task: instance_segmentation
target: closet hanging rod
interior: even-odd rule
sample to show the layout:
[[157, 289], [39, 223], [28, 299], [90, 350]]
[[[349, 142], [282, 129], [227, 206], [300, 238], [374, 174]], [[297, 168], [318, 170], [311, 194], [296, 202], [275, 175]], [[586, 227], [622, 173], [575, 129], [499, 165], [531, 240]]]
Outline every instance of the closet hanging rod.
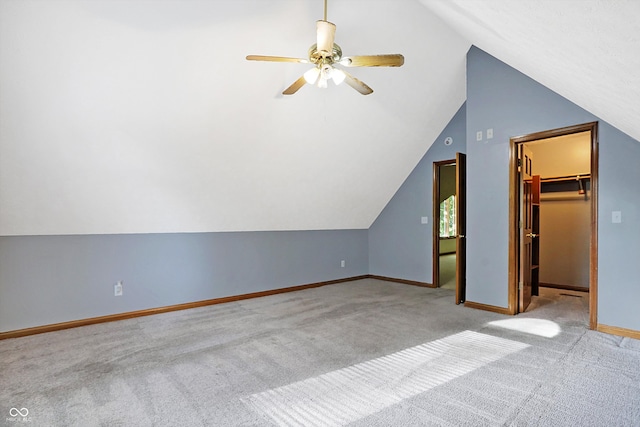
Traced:
[[542, 202], [568, 201], [584, 200], [585, 201], [589, 200], [589, 195], [585, 194], [571, 194], [571, 195], [564, 193], [559, 195], [555, 195], [552, 193], [546, 193], [541, 195], [540, 200]]
[[549, 182], [570, 181], [573, 181], [585, 179], [590, 179], [591, 177], [590, 173], [586, 173], [588, 174], [581, 174], [565, 176], [551, 177], [541, 177], [540, 180], [542, 183]]

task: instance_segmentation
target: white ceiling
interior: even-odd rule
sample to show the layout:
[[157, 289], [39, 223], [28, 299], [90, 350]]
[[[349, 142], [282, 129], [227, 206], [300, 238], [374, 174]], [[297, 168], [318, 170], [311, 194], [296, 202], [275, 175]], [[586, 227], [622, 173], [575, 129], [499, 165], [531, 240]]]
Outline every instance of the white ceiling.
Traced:
[[322, 89], [306, 86], [290, 98], [279, 93], [308, 69], [306, 65], [246, 62], [246, 54], [304, 56], [315, 38], [315, 20], [322, 18], [322, 0], [126, 0], [0, 0], [0, 235], [225, 231], [368, 228], [465, 99], [465, 55], [472, 42], [640, 140], [639, 104], [638, 35], [632, 29], [640, 2], [583, 0], [528, 1], [329, 0], [329, 19], [337, 24], [337, 40], [346, 54], [404, 53], [406, 63], [402, 68], [352, 69], [352, 73], [376, 90], [371, 96], [362, 96], [347, 86]]
[[640, 140], [640, 7], [640, 1], [633, 0], [419, 0], [427, 7], [475, 45], [534, 79], [636, 139]]

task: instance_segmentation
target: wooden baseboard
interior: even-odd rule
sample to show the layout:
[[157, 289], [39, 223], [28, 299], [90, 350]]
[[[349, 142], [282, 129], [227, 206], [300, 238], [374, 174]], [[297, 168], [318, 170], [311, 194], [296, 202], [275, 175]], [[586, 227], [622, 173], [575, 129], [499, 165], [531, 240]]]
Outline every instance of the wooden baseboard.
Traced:
[[346, 278], [308, 284], [252, 293], [206, 300], [168, 306], [122, 313], [52, 324], [17, 330], [5, 332], [0, 332], [0, 340], [15, 338], [67, 329], [96, 324], [117, 321], [158, 314], [207, 306], [236, 301], [302, 290], [363, 279], [368, 278], [368, 275], [364, 275]]
[[508, 308], [501, 307], [490, 305], [469, 301], [466, 301], [463, 306], [467, 307], [487, 311], [508, 315], [513, 315]]
[[540, 287], [544, 287], [557, 289], [561, 289], [574, 291], [585, 292], [589, 292], [589, 288], [588, 287], [584, 287], [569, 285], [557, 284], [542, 282], [538, 284]]
[[386, 281], [404, 284], [415, 286], [432, 288], [436, 288], [433, 284], [425, 282], [415, 281], [403, 279], [393, 278], [384, 276], [372, 275], [367, 275], [368, 278]]
[[598, 324], [596, 328], [597, 331], [604, 333], [636, 339], [640, 339], [640, 331], [629, 329], [611, 326], [606, 325]]

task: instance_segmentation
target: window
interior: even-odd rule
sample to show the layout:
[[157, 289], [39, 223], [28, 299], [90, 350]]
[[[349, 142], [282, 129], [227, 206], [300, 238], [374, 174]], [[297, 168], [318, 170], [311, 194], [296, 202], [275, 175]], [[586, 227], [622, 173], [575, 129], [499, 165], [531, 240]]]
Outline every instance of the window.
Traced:
[[456, 228], [455, 205], [455, 195], [451, 195], [451, 196], [443, 201], [440, 205], [440, 237], [456, 237]]

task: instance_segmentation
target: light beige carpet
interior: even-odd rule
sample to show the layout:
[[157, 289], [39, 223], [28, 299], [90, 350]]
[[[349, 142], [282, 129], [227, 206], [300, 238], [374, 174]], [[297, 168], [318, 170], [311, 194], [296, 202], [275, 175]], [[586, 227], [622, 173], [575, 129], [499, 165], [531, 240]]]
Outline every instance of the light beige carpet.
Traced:
[[456, 306], [452, 290], [416, 287], [373, 280], [365, 280], [291, 293], [9, 340], [0, 341], [0, 425], [65, 426], [209, 426], [340, 425], [363, 426], [503, 426], [636, 426], [640, 425], [640, 343], [587, 330], [585, 306], [579, 298], [561, 295], [556, 290], [535, 299], [529, 312], [512, 317]]
[[456, 284], [456, 254], [447, 254], [439, 256], [439, 262], [440, 287], [446, 289], [455, 290]]

